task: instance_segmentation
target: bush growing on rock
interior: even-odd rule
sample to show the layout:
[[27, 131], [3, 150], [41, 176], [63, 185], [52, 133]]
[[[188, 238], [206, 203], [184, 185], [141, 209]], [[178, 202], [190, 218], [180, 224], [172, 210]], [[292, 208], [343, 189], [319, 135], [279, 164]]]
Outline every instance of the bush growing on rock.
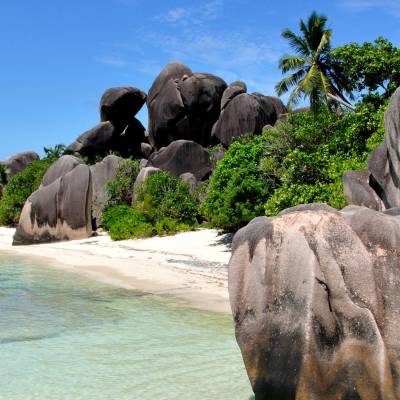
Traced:
[[131, 205], [134, 192], [134, 184], [140, 169], [138, 160], [124, 159], [119, 162], [116, 179], [109, 182], [107, 186], [107, 190], [109, 197], [108, 205]]
[[34, 191], [38, 189], [45, 173], [54, 160], [52, 157], [48, 159], [35, 160], [22, 171], [11, 177], [4, 189], [2, 198], [0, 200], [0, 225], [14, 225], [18, 223], [19, 217], [26, 200]]

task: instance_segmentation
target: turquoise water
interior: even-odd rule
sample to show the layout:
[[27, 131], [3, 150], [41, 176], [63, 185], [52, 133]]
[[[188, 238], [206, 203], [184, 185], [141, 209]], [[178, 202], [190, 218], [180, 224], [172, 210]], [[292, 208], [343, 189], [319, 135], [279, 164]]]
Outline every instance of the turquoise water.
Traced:
[[248, 400], [251, 396], [251, 391], [238, 347], [235, 341], [230, 316], [196, 310], [175, 304], [172, 299], [159, 298], [109, 286], [86, 279], [80, 276], [33, 263], [26, 259], [0, 255], [0, 400], [49, 400], [70, 399], [123, 400], [127, 399], [154, 400]]

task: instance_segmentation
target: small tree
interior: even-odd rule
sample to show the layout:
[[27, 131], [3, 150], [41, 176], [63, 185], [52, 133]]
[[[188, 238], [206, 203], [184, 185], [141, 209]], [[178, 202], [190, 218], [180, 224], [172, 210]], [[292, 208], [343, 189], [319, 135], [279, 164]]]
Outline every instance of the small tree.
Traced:
[[332, 55], [341, 66], [346, 69], [347, 83], [348, 89], [352, 91], [366, 92], [370, 95], [380, 93], [386, 98], [390, 96], [400, 84], [400, 49], [396, 48], [393, 44], [383, 37], [379, 37], [372, 43], [366, 42], [361, 45], [356, 43], [348, 44], [337, 48], [333, 50]]
[[327, 17], [313, 12], [306, 22], [302, 20], [300, 22], [300, 28], [301, 34], [297, 35], [291, 30], [287, 29], [282, 32], [282, 37], [288, 40], [290, 46], [296, 53], [296, 55], [284, 55], [279, 62], [279, 66], [284, 74], [290, 71], [293, 72], [281, 80], [276, 86], [276, 92], [280, 96], [289, 91], [290, 87], [294, 87], [290, 95], [288, 103], [289, 107], [298, 103], [300, 99], [308, 97], [310, 101], [311, 108], [315, 111], [321, 103], [329, 103], [333, 100], [351, 108], [350, 104], [344, 96], [344, 92], [346, 92], [346, 82], [339, 64], [334, 61], [331, 56], [331, 41], [332, 31], [326, 27]]

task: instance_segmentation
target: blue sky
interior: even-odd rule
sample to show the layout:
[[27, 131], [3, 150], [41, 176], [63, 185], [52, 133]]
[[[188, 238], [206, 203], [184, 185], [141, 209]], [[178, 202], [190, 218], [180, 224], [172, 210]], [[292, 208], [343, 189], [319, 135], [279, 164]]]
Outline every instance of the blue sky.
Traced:
[[[389, 38], [395, 45], [400, 46], [400, 0], [343, 0], [329, 1], [287, 0], [283, 2], [250, 0], [165, 1], [143, 0], [51, 0], [14, 0], [0, 2], [0, 33], [1, 55], [0, 72], [1, 160], [19, 151], [32, 150], [42, 153], [43, 146], [52, 146], [58, 143], [69, 144], [81, 133], [95, 125], [99, 121], [98, 100], [107, 87], [130, 85], [147, 91], [157, 74], [166, 63], [175, 60], [181, 61], [197, 72], [210, 72], [218, 75], [228, 82], [238, 79], [245, 80], [250, 91], [257, 91], [274, 95], [273, 86], [282, 77], [277, 66], [279, 57], [290, 50], [279, 34], [286, 27], [297, 31], [299, 18], [306, 18], [314, 10], [328, 16], [330, 26], [334, 31], [333, 46], [354, 41], [358, 42], [371, 41], [380, 35]], [[147, 126], [147, 113], [143, 108], [137, 116]]]

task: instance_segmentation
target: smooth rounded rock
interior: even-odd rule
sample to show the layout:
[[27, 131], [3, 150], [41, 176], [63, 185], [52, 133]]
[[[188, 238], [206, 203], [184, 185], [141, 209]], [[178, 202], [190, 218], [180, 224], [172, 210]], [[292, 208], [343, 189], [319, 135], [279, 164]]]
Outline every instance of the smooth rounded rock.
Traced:
[[123, 158], [113, 155], [108, 155], [100, 162], [95, 164], [90, 167], [92, 179], [92, 220], [93, 230], [95, 230], [101, 226], [102, 218], [102, 213], [109, 198], [107, 187], [108, 183], [116, 178], [119, 163]]
[[8, 180], [17, 173], [22, 171], [31, 163], [36, 160], [40, 158], [38, 154], [34, 152], [29, 151], [25, 152], [18, 153], [12, 156], [2, 163], [4, 164], [6, 175], [7, 180]]
[[80, 159], [71, 155], [64, 155], [52, 164], [48, 169], [42, 179], [41, 186], [47, 186], [53, 182], [57, 179], [73, 170], [77, 166], [85, 163]]
[[210, 158], [209, 152], [199, 144], [192, 141], [183, 140], [179, 140], [173, 142], [168, 146], [152, 154], [149, 159], [149, 166], [153, 166], [169, 172], [176, 177], [178, 177], [182, 174], [188, 172], [192, 173], [199, 182], [209, 176], [212, 170], [212, 166]]
[[100, 100], [100, 111], [101, 121], [111, 121], [115, 126], [124, 127], [128, 125], [142, 107], [146, 101], [146, 93], [137, 88], [131, 87], [117, 87], [115, 88], [111, 88], [105, 91]]
[[57, 179], [48, 185], [40, 188], [29, 196], [22, 210], [19, 222], [13, 240], [13, 245], [34, 244], [87, 238], [92, 234], [91, 215], [92, 191], [90, 168], [84, 164], [80, 164], [71, 171]]

